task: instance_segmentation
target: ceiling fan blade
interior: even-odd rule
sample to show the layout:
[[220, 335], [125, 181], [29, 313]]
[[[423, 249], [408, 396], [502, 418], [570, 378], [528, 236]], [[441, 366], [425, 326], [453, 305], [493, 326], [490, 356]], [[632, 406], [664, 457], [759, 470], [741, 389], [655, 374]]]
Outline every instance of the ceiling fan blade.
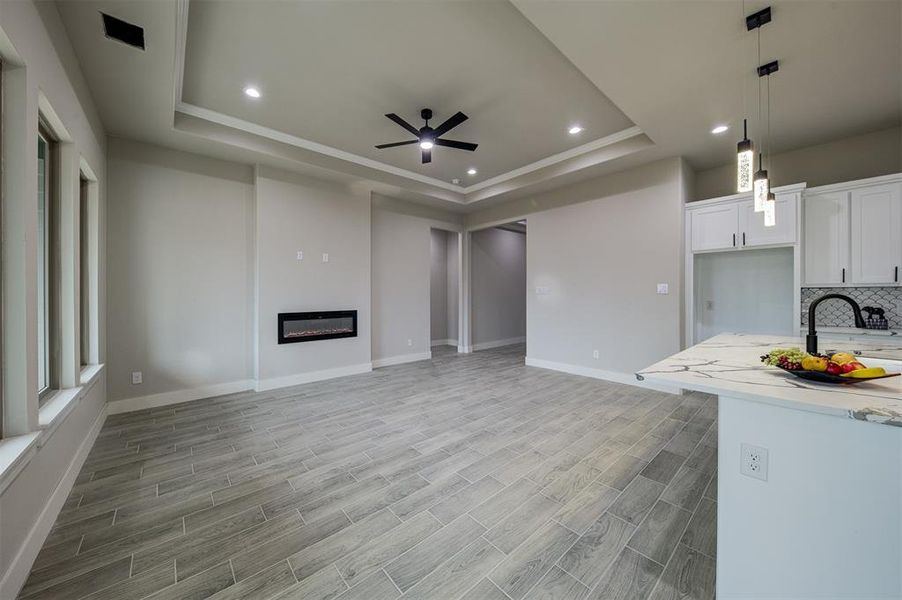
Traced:
[[431, 163], [431, 150], [424, 150], [426, 149], [422, 150], [422, 163], [424, 164]]
[[459, 125], [468, 119], [467, 115], [461, 112], [458, 112], [436, 128], [433, 133], [435, 137], [439, 137], [450, 130]]
[[388, 118], [414, 135], [419, 137], [420, 133], [419, 130], [414, 127], [396, 114], [392, 113], [384, 115]]
[[376, 145], [375, 148], [380, 149], [395, 147], [405, 145], [414, 144], [418, 142], [418, 140], [409, 140], [411, 141], [406, 141], [384, 144]]
[[437, 139], [433, 142], [438, 146], [442, 146], [464, 150], [471, 151], [476, 151], [478, 144], [464, 142], [452, 140]]

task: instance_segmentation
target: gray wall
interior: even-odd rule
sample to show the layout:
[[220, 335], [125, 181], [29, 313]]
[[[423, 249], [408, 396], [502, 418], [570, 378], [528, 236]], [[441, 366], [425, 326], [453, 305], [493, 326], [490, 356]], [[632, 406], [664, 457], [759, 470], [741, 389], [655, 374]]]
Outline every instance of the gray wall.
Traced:
[[432, 229], [455, 231], [462, 228], [460, 216], [373, 194], [372, 206], [372, 308], [373, 312], [372, 355], [375, 365], [396, 361], [426, 356], [430, 349], [431, 325], [431, 263]]
[[448, 233], [442, 230], [430, 229], [431, 244], [430, 291], [431, 339], [433, 343], [439, 340], [447, 340], [449, 320], [448, 311]]
[[430, 248], [431, 240], [428, 222], [416, 217], [383, 210], [374, 210], [372, 235], [373, 251], [373, 358], [376, 361], [429, 352], [430, 312]]
[[[82, 397], [71, 405], [71, 410], [57, 415], [50, 426], [39, 429], [37, 386], [37, 320], [35, 295], [37, 270], [34, 241], [37, 228], [37, 150], [39, 94], [43, 94], [71, 138], [64, 143], [75, 158], [68, 172], [72, 196], [76, 199], [78, 156], [89, 164], [98, 179], [100, 232], [98, 275], [99, 354], [101, 362], [107, 359], [105, 334], [105, 209], [107, 194], [105, 134], [80, 71], [72, 61], [73, 51], [53, 3], [0, 2], [0, 23], [3, 54], [3, 175], [1, 179], [3, 203], [2, 233], [3, 247], [2, 283], [3, 295], [3, 356], [2, 373], [4, 426], [7, 435], [29, 434], [35, 437], [17, 439], [35, 441], [17, 464], [15, 476], [5, 480], [0, 496], [0, 598], [15, 598], [85, 458], [102, 423], [106, 400], [105, 371], [101, 371], [90, 388], [82, 390]], [[11, 439], [5, 449], [10, 452], [17, 444]], [[16, 60], [10, 60], [10, 45], [15, 48]]]
[[[255, 190], [256, 296], [256, 369], [258, 384], [267, 387], [292, 383], [302, 380], [304, 375], [322, 371], [368, 368], [371, 359], [370, 328], [370, 236], [371, 232], [369, 195], [356, 195], [347, 188], [269, 169], [258, 168]], [[277, 344], [277, 313], [285, 312], [356, 309], [358, 313], [358, 336], [315, 343]], [[303, 260], [297, 261], [298, 250], [305, 252]], [[329, 253], [328, 262], [323, 262], [322, 253]]]
[[[570, 204], [528, 215], [528, 244], [527, 357], [569, 369], [633, 381], [632, 373], [680, 350], [681, 334], [681, 296], [683, 208], [684, 198], [682, 160], [668, 159], [639, 168], [565, 188], [535, 199], [537, 206], [553, 202]], [[669, 283], [669, 295], [656, 295], [656, 283]], [[548, 294], [536, 295], [535, 287], [548, 287]], [[595, 349], [599, 350], [599, 359], [592, 358]]]
[[446, 232], [447, 280], [446, 288], [447, 296], [447, 333], [449, 344], [458, 345], [459, 328], [460, 256], [460, 234], [456, 232]]
[[[109, 145], [110, 193], [114, 199], [109, 209], [109, 395], [113, 401], [248, 379], [251, 374], [252, 227], [253, 170], [249, 167], [114, 138]], [[143, 384], [131, 385], [131, 371], [143, 371]]]
[[471, 315], [472, 339], [474, 349], [495, 343], [518, 340], [526, 335], [526, 254], [527, 236], [520, 233], [493, 228], [472, 232], [471, 279], [472, 284]]
[[[902, 128], [895, 128], [859, 135], [775, 155], [769, 168], [775, 186], [804, 182], [810, 187], [902, 172]], [[720, 167], [697, 172], [694, 199], [704, 199], [735, 194], [735, 164], [731, 162]]]

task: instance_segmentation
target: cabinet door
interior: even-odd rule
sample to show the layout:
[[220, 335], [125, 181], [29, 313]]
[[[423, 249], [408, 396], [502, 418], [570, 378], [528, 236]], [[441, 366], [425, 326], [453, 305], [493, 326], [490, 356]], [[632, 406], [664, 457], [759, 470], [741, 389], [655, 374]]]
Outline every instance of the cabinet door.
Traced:
[[835, 192], [804, 196], [804, 280], [806, 285], [811, 286], [839, 284], [849, 281], [848, 272], [849, 238], [849, 192]]
[[740, 203], [740, 244], [746, 247], [750, 247], [781, 244], [792, 244], [796, 242], [797, 232], [797, 193], [776, 195], [776, 224], [772, 227], [764, 227], [764, 212], [754, 212], [754, 201], [747, 201]]
[[691, 251], [719, 250], [737, 247], [738, 213], [738, 206], [734, 203], [695, 209], [691, 211]]
[[851, 191], [851, 274], [853, 283], [870, 284], [897, 284], [899, 276], [898, 270], [902, 267], [902, 191], [899, 184], [890, 184], [857, 189]]

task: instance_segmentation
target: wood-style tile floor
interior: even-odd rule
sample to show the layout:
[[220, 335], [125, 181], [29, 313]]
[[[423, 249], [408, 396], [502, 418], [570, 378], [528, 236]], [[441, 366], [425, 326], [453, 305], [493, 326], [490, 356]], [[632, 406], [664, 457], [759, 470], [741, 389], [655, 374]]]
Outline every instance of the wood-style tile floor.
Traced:
[[382, 369], [368, 374], [263, 393], [244, 393], [109, 417], [21, 593], [22, 599], [78, 599], [360, 599], [427, 598], [443, 600], [604, 599], [714, 598], [716, 495], [716, 401], [705, 395], [675, 396], [524, 366], [522, 346], [465, 355], [437, 348], [433, 360]]

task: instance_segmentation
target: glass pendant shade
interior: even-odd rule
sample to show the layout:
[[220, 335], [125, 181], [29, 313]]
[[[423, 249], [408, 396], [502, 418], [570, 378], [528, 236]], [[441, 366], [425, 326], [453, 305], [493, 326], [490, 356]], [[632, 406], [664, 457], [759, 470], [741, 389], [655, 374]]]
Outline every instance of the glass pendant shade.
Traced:
[[774, 193], [771, 192], [767, 194], [764, 204], [764, 227], [772, 227], [776, 225], [776, 205]]
[[752, 176], [754, 167], [753, 162], [754, 152], [752, 143], [747, 137], [747, 127], [745, 119], [744, 121], [744, 138], [737, 144], [737, 189], [740, 193], [752, 191], [753, 185], [753, 181]]
[[769, 193], [769, 183], [767, 170], [761, 169], [759, 168], [754, 177], [753, 186], [754, 208], [754, 212], [761, 212], [765, 210], [765, 204], [768, 199]]

